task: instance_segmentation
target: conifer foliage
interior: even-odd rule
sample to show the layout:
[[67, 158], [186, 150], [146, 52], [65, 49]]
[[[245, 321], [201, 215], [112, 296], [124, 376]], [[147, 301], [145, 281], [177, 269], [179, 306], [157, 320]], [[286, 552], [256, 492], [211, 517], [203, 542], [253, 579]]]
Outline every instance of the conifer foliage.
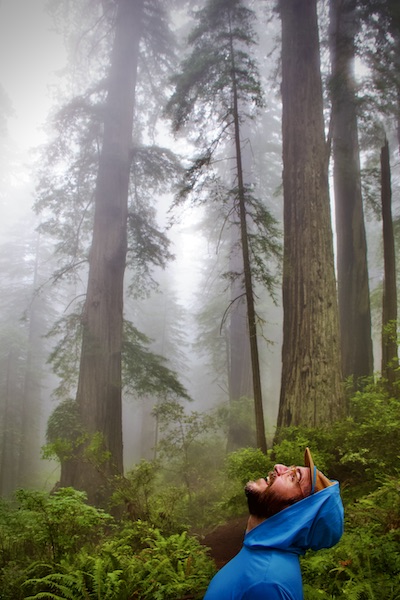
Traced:
[[[196, 146], [200, 151], [186, 171], [178, 202], [190, 195], [196, 203], [212, 197], [219, 202], [226, 215], [226, 223], [240, 225], [240, 244], [243, 262], [243, 273], [230, 273], [230, 277], [242, 278], [247, 307], [247, 317], [250, 345], [258, 447], [265, 451], [266, 447], [257, 337], [257, 316], [255, 307], [254, 282], [259, 280], [271, 288], [272, 278], [265, 259], [278, 252], [274, 221], [262, 202], [253, 193], [253, 188], [248, 182], [249, 173], [244, 172], [242, 156], [244, 144], [249, 142], [243, 139], [242, 126], [245, 121], [251, 120], [263, 103], [262, 90], [257, 66], [251, 52], [256, 42], [253, 25], [255, 14], [240, 0], [210, 0], [196, 14], [197, 23], [188, 39], [191, 50], [188, 56], [182, 63], [180, 73], [173, 79], [174, 91], [167, 108], [172, 120], [174, 130], [178, 131], [190, 124], [196, 128]], [[227, 161], [232, 167], [229, 184], [222, 184], [215, 166], [217, 160]]]

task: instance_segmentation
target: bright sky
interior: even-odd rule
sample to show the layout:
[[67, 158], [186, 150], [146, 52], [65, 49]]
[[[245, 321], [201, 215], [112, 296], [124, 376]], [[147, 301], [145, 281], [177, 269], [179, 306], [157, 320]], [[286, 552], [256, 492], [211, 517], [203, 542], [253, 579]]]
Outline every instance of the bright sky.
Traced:
[[42, 10], [46, 0], [0, 0], [0, 81], [13, 105], [15, 117], [8, 119], [8, 129], [12, 139], [23, 149], [34, 146], [43, 140], [43, 134], [40, 129], [45, 120], [51, 105], [51, 86], [57, 82], [56, 71], [62, 69], [65, 63], [65, 55], [62, 40], [51, 29], [52, 25], [50, 17]]

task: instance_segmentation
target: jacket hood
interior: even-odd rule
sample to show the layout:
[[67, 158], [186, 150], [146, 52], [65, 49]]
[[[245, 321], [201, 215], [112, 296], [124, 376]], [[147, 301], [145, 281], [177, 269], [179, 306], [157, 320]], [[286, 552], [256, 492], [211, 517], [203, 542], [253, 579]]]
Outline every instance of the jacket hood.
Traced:
[[255, 549], [278, 549], [292, 552], [303, 555], [307, 549], [317, 550], [335, 545], [340, 539], [343, 533], [344, 523], [344, 511], [338, 482], [333, 481], [331, 486], [305, 498], [264, 521], [246, 534], [244, 540], [244, 546]]

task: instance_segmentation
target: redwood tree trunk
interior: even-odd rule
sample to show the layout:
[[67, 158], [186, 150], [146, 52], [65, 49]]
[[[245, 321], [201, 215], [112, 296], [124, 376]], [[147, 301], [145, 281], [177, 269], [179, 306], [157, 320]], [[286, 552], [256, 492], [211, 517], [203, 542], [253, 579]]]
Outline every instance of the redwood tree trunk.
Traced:
[[355, 387], [361, 378], [373, 375], [373, 360], [370, 303], [367, 258], [367, 248], [362, 200], [354, 71], [354, 37], [357, 25], [355, 10], [355, 0], [330, 0], [330, 48], [332, 68], [331, 90], [333, 129], [334, 183], [335, 199], [337, 248], [338, 297], [339, 307], [343, 377], [353, 376]]
[[277, 426], [297, 425], [316, 426], [334, 421], [344, 414], [344, 399], [341, 382], [339, 329], [328, 182], [328, 162], [324, 129], [316, 0], [280, 0], [282, 26], [282, 101], [284, 216], [283, 304], [284, 316], [281, 395]]
[[382, 321], [382, 375], [387, 381], [391, 392], [398, 395], [399, 391], [394, 384], [399, 380], [399, 365], [397, 341], [397, 298], [396, 275], [396, 259], [391, 206], [391, 178], [389, 148], [387, 140], [381, 150], [381, 195], [383, 230], [384, 264], [384, 275]]
[[77, 398], [83, 424], [90, 435], [100, 433], [103, 441], [101, 449], [108, 453], [89, 459], [80, 456], [73, 479], [75, 486], [87, 491], [90, 501], [98, 503], [108, 494], [104, 487], [109, 476], [123, 472], [121, 379], [121, 355], [123, 320], [123, 284], [127, 247], [127, 204], [132, 141], [133, 116], [143, 0], [119, 0], [114, 43], [111, 61], [104, 127], [104, 133], [95, 194], [95, 211], [87, 294], [83, 318], [83, 338]]

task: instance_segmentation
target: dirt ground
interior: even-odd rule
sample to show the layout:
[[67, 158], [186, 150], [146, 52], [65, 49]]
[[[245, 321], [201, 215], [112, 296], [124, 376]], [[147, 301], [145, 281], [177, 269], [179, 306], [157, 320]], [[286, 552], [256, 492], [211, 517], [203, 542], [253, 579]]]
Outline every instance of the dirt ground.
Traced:
[[233, 519], [223, 525], [217, 527], [203, 536], [200, 540], [201, 543], [209, 548], [210, 555], [214, 560], [218, 569], [219, 569], [238, 553], [242, 546], [245, 531], [248, 517], [248, 513], [247, 515]]

